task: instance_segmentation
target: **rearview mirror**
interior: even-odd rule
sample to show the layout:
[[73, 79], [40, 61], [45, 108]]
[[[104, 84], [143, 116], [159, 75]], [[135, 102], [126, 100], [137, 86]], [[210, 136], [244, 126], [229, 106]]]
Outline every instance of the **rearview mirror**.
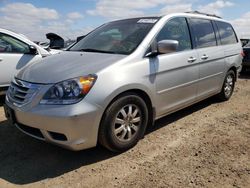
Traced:
[[180, 43], [176, 40], [162, 40], [158, 42], [154, 41], [152, 42], [150, 46], [150, 51], [144, 56], [149, 57], [153, 57], [158, 55], [159, 54], [165, 54], [175, 52], [177, 51], [179, 44]]
[[176, 40], [163, 40], [159, 41], [157, 45], [158, 49], [158, 53], [160, 54], [164, 54], [174, 52], [176, 52], [178, 48], [179, 42]]

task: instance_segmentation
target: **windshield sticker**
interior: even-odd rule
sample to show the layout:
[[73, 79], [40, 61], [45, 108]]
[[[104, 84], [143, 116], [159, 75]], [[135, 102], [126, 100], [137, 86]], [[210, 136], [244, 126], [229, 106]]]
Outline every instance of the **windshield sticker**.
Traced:
[[136, 23], [155, 23], [159, 20], [156, 19], [141, 19]]

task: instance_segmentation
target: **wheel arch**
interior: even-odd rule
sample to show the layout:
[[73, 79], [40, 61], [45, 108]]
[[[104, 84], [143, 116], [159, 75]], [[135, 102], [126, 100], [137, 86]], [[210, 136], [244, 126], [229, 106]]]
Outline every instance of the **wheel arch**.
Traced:
[[235, 81], [237, 81], [238, 74], [237, 73], [237, 68], [234, 66], [232, 66], [232, 68], [231, 66], [227, 72], [231, 70], [234, 72], [235, 76]]
[[[112, 100], [110, 100], [108, 104], [104, 110], [101, 118], [100, 125], [103, 120], [105, 113], [109, 106], [115, 101], [121, 97], [125, 96], [129, 94], [133, 94], [137, 95], [146, 103], [148, 110], [148, 118], [149, 116], [147, 128], [152, 125], [153, 125], [155, 117], [155, 109], [152, 101], [150, 96], [147, 92], [142, 89], [134, 88], [130, 88], [132, 89], [125, 90], [121, 92], [120, 92], [113, 97], [112, 96]], [[98, 132], [99, 132], [100, 127], [99, 125]]]

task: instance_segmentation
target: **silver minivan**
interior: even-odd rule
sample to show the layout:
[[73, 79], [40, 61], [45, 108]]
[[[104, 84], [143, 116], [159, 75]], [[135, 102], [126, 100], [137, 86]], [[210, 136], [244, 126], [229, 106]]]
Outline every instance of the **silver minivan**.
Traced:
[[241, 54], [242, 50], [241, 44], [231, 24], [215, 16], [201, 14], [196, 12], [172, 14], [160, 17], [150, 17], [136, 18], [114, 21], [100, 26], [68, 50], [29, 65], [23, 69], [15, 76], [7, 93], [5, 111], [10, 122], [23, 132], [35, 138], [49, 142], [74, 150], [80, 150], [93, 147], [98, 143], [113, 151], [124, 151], [132, 147], [142, 138], [147, 127], [152, 125], [154, 121], [166, 115], [186, 107], [211, 96], [216, 95], [222, 100], [228, 100], [233, 92], [238, 73], [241, 69], [242, 58]]

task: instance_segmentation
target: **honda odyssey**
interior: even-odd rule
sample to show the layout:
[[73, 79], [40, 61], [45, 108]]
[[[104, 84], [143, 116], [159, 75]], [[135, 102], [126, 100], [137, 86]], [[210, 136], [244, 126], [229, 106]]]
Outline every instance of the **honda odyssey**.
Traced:
[[41, 140], [49, 142], [74, 150], [80, 150], [93, 147], [98, 143], [113, 151], [124, 151], [134, 146], [143, 136], [147, 127], [152, 125], [154, 121], [166, 115], [186, 107], [211, 96], [216, 95], [224, 101], [229, 99], [233, 92], [238, 73], [241, 69], [242, 58], [241, 54], [242, 50], [241, 44], [231, 24], [215, 16], [195, 12], [172, 14], [160, 17], [153, 17], [133, 18], [115, 21], [103, 25], [91, 32], [67, 51], [43, 59], [39, 62], [30, 63], [15, 76], [7, 93], [5, 111], [9, 121], [24, 133]]

